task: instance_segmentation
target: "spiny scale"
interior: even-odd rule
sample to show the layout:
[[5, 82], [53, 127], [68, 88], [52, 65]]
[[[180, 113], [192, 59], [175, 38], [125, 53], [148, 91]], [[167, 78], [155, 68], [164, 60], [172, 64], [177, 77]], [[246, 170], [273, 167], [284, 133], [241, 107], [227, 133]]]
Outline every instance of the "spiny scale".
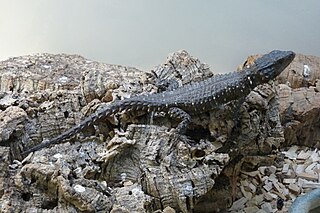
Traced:
[[136, 96], [126, 99], [120, 101], [116, 101], [110, 105], [98, 111], [86, 118], [78, 125], [72, 128], [58, 136], [48, 141], [46, 141], [22, 153], [23, 156], [29, 153], [59, 142], [78, 133], [83, 129], [92, 124], [96, 121], [122, 111], [140, 110], [155, 111], [163, 111], [169, 113], [171, 117], [175, 117], [181, 121], [176, 130], [182, 133], [186, 130], [188, 124], [191, 120], [190, 114], [198, 114], [228, 102], [234, 100], [247, 96], [256, 86], [265, 83], [279, 75], [291, 62], [294, 58], [295, 54], [290, 51], [281, 51], [275, 50], [267, 54], [263, 55], [261, 58], [257, 59], [251, 67], [247, 68], [242, 71], [216, 75], [206, 80], [190, 84], [180, 87], [175, 90], [154, 94]]

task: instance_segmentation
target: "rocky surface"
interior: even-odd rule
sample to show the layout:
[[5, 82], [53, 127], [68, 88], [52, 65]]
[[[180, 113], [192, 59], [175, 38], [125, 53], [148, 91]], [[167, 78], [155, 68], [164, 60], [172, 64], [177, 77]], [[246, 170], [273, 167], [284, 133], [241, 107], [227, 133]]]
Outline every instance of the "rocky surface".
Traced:
[[[117, 65], [110, 65], [91, 61], [76, 55], [58, 55], [42, 54], [12, 58], [0, 63], [0, 157], [0, 208], [2, 212], [18, 211], [79, 212], [219, 212], [231, 206], [234, 201], [242, 203], [239, 208], [229, 210], [251, 212], [261, 209], [275, 209], [274, 203], [281, 197], [289, 205], [294, 196], [271, 196], [254, 205], [247, 205], [248, 199], [256, 195], [267, 194], [271, 191], [249, 191], [264, 185], [246, 175], [262, 166], [269, 167], [275, 162], [279, 163], [285, 161], [279, 150], [293, 144], [309, 146], [319, 145], [319, 82], [319, 58], [299, 55], [289, 67], [278, 77], [278, 82], [259, 86], [244, 101], [235, 101], [206, 113], [194, 117], [186, 136], [176, 134], [169, 129], [176, 124], [162, 115], [137, 114], [133, 115], [129, 112], [111, 117], [87, 129], [65, 143], [56, 145], [31, 154], [23, 160], [20, 155], [21, 151], [61, 133], [77, 123], [102, 105], [136, 94], [156, 92], [177, 87], [189, 82], [205, 79], [213, 75], [209, 67], [183, 50], [169, 55], [165, 63], [158, 66], [151, 72], [144, 72], [134, 68]], [[249, 66], [257, 56], [252, 56], [242, 66]], [[276, 181], [266, 177], [263, 183]]]
[[[278, 84], [276, 88], [278, 96], [280, 118], [285, 140], [281, 145], [279, 150], [261, 158], [251, 156], [244, 160], [237, 183], [238, 200], [235, 201], [228, 212], [257, 212], [261, 213], [278, 212], [287, 212], [293, 201], [300, 195], [309, 192], [313, 189], [318, 188], [320, 182], [319, 175], [320, 161], [318, 147], [319, 149], [320, 119], [320, 92], [319, 88], [320, 70], [320, 57], [297, 54], [295, 59], [277, 79]], [[248, 57], [245, 63], [241, 67], [250, 65], [258, 55]]]
[[[308, 193], [312, 190], [320, 187], [320, 153], [318, 149], [304, 147], [292, 146], [289, 148], [284, 148], [275, 154], [267, 156], [273, 162], [268, 165], [263, 165], [258, 167], [254, 170], [246, 171], [241, 169], [237, 184], [237, 196], [238, 198], [227, 212], [253, 212], [265, 213], [278, 212], [287, 212], [295, 199], [302, 194]], [[259, 160], [251, 157], [247, 160], [258, 162]]]
[[[277, 88], [277, 92], [279, 96], [279, 109], [282, 126], [284, 127], [284, 134], [287, 146], [294, 144], [298, 144], [303, 146], [318, 147], [319, 149], [320, 141], [320, 113], [319, 105], [320, 101], [320, 57], [297, 54], [294, 60], [277, 78], [279, 84]], [[248, 57], [247, 61], [240, 67], [250, 65], [258, 55]]]

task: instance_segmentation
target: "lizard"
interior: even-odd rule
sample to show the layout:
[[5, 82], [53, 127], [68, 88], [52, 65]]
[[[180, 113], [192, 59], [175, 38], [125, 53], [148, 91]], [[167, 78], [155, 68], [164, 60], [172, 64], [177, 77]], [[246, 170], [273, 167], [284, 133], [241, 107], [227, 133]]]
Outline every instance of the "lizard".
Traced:
[[133, 111], [164, 112], [173, 118], [180, 120], [180, 123], [176, 126], [176, 131], [181, 134], [185, 132], [189, 123], [191, 122], [191, 115], [202, 113], [234, 100], [245, 97], [257, 86], [261, 84], [266, 83], [278, 76], [292, 61], [295, 57], [295, 53], [291, 51], [286, 51], [274, 50], [255, 60], [254, 64], [246, 68], [241, 71], [237, 71], [224, 74], [218, 74], [202, 81], [193, 82], [169, 91], [165, 91], [158, 93], [137, 95], [121, 100], [116, 100], [109, 105], [97, 111], [86, 118], [77, 125], [50, 140], [46, 140], [39, 144], [23, 152], [23, 156], [30, 153], [51, 145], [56, 144], [80, 132], [97, 121], [120, 112], [129, 111]]

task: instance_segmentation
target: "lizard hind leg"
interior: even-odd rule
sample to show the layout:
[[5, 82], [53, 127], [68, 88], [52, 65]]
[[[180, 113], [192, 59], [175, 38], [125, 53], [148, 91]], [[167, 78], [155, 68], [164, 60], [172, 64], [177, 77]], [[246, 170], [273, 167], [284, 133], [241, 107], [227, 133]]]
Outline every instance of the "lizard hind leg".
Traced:
[[189, 123], [191, 122], [191, 117], [188, 113], [181, 109], [177, 107], [171, 107], [168, 111], [169, 116], [172, 118], [179, 120], [181, 120], [177, 127], [176, 126], [176, 131], [180, 134], [185, 134]]

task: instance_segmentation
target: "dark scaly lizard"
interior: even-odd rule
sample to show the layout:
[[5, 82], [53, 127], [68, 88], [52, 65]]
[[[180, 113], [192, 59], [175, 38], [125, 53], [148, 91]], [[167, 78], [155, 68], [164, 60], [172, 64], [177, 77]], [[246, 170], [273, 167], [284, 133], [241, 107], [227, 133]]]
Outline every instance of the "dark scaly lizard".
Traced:
[[256, 60], [253, 65], [239, 72], [234, 72], [216, 75], [208, 79], [198, 82], [188, 84], [171, 91], [165, 91], [161, 93], [134, 96], [130, 98], [115, 101], [108, 106], [96, 112], [84, 119], [81, 123], [52, 139], [44, 142], [22, 153], [23, 156], [29, 153], [57, 143], [78, 133], [85, 128], [98, 120], [122, 111], [136, 111], [140, 110], [155, 111], [164, 111], [172, 117], [182, 120], [176, 128], [179, 133], [184, 133], [191, 118], [190, 114], [198, 114], [209, 110], [218, 106], [240, 98], [245, 97], [258, 85], [265, 83], [279, 75], [291, 62], [295, 58], [295, 53], [291, 51], [283, 51], [276, 50], [264, 55]]

